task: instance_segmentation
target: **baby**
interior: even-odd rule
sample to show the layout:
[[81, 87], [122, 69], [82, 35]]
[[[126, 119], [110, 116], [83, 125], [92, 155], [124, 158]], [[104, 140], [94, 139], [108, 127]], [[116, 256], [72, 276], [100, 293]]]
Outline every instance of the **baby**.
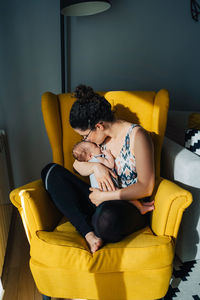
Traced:
[[[115, 166], [115, 160], [113, 156], [110, 151], [106, 150], [101, 150], [100, 146], [98, 146], [94, 143], [86, 141], [81, 141], [75, 145], [72, 151], [74, 158], [78, 160], [78, 161], [93, 162], [97, 162], [101, 163], [112, 170], [115, 174], [114, 164]], [[90, 178], [90, 182], [92, 187], [95, 188], [99, 188], [99, 186], [95, 177], [92, 173], [89, 178]], [[116, 178], [112, 177], [113, 182], [118, 189], [119, 187], [118, 181]]]
[[[116, 173], [114, 168], [115, 164], [115, 160], [113, 156], [110, 151], [106, 150], [101, 150], [100, 146], [98, 146], [94, 143], [87, 141], [81, 141], [75, 145], [72, 151], [74, 158], [79, 161], [90, 162], [97, 162], [101, 163]], [[144, 214], [154, 209], [154, 201], [150, 202], [144, 202], [137, 200], [130, 200], [129, 202], [133, 204], [133, 205], [137, 207], [141, 214]], [[99, 188], [99, 186], [95, 177], [94, 174], [90, 174], [90, 182], [92, 187], [95, 188]], [[115, 184], [116, 188], [120, 188], [118, 181], [116, 178], [112, 177], [113, 183]]]

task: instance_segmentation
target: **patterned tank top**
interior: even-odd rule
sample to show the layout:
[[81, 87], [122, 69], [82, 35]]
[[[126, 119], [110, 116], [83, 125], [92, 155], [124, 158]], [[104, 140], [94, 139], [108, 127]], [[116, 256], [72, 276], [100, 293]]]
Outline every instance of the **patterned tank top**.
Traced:
[[[132, 124], [127, 133], [125, 137], [125, 140], [119, 155], [116, 157], [115, 162], [115, 169], [118, 176], [118, 180], [120, 188], [123, 188], [133, 184], [137, 182], [137, 178], [136, 165], [135, 156], [131, 153], [130, 148], [130, 134], [133, 128], [141, 125], [136, 124]], [[104, 144], [104, 148], [105, 150], [105, 146]]]

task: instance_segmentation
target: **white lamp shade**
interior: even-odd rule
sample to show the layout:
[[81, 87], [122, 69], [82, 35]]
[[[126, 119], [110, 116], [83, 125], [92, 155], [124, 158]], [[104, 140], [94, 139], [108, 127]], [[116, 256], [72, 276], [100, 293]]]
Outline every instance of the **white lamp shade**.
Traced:
[[111, 6], [111, 4], [109, 0], [100, 1], [96, 1], [86, 0], [88, 1], [80, 0], [67, 0], [62, 2], [61, 13], [66, 16], [84, 16], [96, 14], [104, 11], [110, 8]]

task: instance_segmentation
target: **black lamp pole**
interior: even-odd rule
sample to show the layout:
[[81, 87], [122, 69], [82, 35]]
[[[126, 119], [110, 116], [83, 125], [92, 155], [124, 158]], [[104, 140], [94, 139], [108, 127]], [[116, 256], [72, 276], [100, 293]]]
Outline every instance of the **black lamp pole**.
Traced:
[[[71, 92], [71, 64], [70, 66], [71, 59], [70, 44], [71, 38], [70, 40], [71, 28], [71, 20], [70, 16], [65, 17], [64, 15], [60, 13], [60, 32], [61, 60], [61, 87], [62, 93], [69, 92]], [[63, 6], [63, 0], [60, 0], [60, 8], [64, 7]]]
[[[84, 16], [93, 15], [104, 11], [110, 8], [111, 4], [110, 0], [60, 0], [60, 29], [61, 51], [61, 77], [62, 93], [71, 92], [71, 64], [70, 66], [71, 58], [71, 44], [70, 46], [71, 37], [70, 39], [71, 27], [70, 16]], [[67, 87], [65, 86], [67, 82]], [[65, 16], [67, 16], [66, 18], [65, 20]], [[67, 57], [67, 59], [64, 58]], [[66, 24], [65, 22], [66, 19]]]
[[[63, 16], [60, 12], [60, 30], [61, 52], [61, 87], [62, 93], [65, 93], [65, 41], [64, 37], [65, 33], [65, 25], [64, 14]], [[62, 0], [60, 0], [60, 10], [61, 12], [62, 4]]]

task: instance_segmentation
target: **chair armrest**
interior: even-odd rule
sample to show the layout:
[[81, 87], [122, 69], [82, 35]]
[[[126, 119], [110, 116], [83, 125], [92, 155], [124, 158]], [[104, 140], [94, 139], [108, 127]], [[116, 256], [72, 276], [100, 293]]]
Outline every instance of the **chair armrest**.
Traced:
[[168, 138], [165, 137], [164, 140], [162, 152], [161, 167], [161, 175], [165, 178], [172, 180], [175, 180], [179, 185], [179, 183], [195, 188], [200, 188], [200, 178], [199, 174], [200, 166], [200, 157], [193, 153], [187, 149]]
[[188, 191], [180, 187], [176, 184], [166, 179], [160, 178], [160, 181], [157, 186], [154, 193], [155, 204], [155, 208], [151, 216], [151, 227], [153, 231], [156, 235], [167, 235], [172, 237], [177, 238], [177, 236], [182, 217], [184, 211], [192, 202], [192, 194]]
[[44, 188], [41, 180], [37, 180], [18, 188], [14, 190], [10, 193], [10, 197], [11, 201], [18, 209], [22, 218], [26, 233], [30, 242], [31, 237], [36, 231], [41, 230], [46, 230], [48, 231], [53, 229], [56, 225], [60, 219], [62, 215], [57, 209], [51, 200], [48, 194]]

